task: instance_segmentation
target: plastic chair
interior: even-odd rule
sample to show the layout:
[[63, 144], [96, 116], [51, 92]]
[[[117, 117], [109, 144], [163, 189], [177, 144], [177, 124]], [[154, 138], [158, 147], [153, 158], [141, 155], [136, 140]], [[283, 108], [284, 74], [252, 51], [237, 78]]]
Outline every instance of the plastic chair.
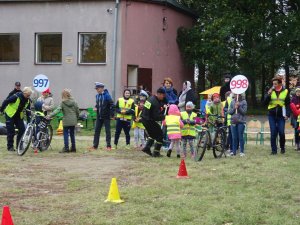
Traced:
[[268, 121], [265, 121], [262, 126], [262, 131], [260, 133], [260, 144], [264, 145], [264, 141], [265, 135], [269, 135], [271, 134], [270, 130], [269, 123]]
[[246, 125], [244, 137], [245, 141], [246, 144], [248, 140], [248, 135], [256, 135], [256, 145], [258, 141], [258, 136], [261, 134], [262, 128], [261, 122], [258, 120], [250, 120]]
[[95, 122], [97, 117], [97, 113], [92, 109], [94, 108], [87, 108], [88, 118], [87, 116], [86, 125], [86, 129], [87, 127], [88, 121], [92, 121], [93, 125], [94, 128], [95, 126]]
[[294, 129], [291, 125], [289, 121], [286, 121], [285, 124], [285, 137], [286, 141], [288, 140], [292, 141], [292, 146], [294, 145], [294, 141], [295, 133]]

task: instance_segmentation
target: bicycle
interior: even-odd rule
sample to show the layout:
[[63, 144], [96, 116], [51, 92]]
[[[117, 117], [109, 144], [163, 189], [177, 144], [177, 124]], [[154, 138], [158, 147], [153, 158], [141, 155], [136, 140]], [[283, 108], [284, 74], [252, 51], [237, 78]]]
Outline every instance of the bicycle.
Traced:
[[[195, 153], [195, 161], [201, 161], [203, 158], [206, 151], [206, 150], [210, 150], [212, 148], [214, 158], [220, 158], [224, 155], [226, 158], [226, 133], [227, 127], [225, 126], [220, 126], [220, 123], [217, 123], [218, 119], [223, 119], [224, 117], [216, 115], [210, 115], [207, 117], [216, 117], [216, 119], [214, 123], [208, 120], [201, 125], [203, 126], [200, 126], [196, 127], [196, 131], [198, 134], [197, 138], [198, 140]], [[216, 133], [215, 134], [212, 142], [212, 132]]]
[[24, 133], [21, 138], [21, 139], [18, 145], [17, 152], [19, 156], [21, 156], [25, 154], [29, 147], [30, 143], [32, 143], [32, 147], [33, 149], [37, 149], [40, 151], [44, 151], [48, 149], [51, 143], [53, 134], [53, 129], [50, 123], [50, 119], [45, 118], [44, 114], [39, 112], [29, 110], [27, 110], [31, 112], [31, 119], [29, 123], [28, 123]]

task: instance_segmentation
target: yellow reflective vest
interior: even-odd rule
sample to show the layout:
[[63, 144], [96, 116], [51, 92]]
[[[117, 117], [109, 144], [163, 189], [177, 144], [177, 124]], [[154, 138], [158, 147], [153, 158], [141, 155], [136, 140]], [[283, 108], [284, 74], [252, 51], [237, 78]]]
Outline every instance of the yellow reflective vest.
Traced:
[[[185, 124], [181, 131], [182, 136], [191, 136], [195, 137], [196, 135], [195, 125]], [[194, 121], [197, 116], [197, 114], [193, 112], [192, 112], [190, 116], [188, 114], [185, 110], [184, 112], [181, 112], [181, 119], [184, 120], [188, 120], [186, 119], [192, 120]]]
[[[8, 117], [12, 118], [14, 116], [18, 109], [20, 104], [20, 98], [18, 97], [16, 101], [16, 102], [8, 104], [6, 108], [5, 109], [5, 113], [6, 113]], [[24, 107], [26, 109], [30, 101], [28, 99]], [[20, 118], [23, 119], [24, 115], [23, 110], [20, 114]]]
[[[145, 128], [142, 123], [143, 122], [137, 122], [133, 121], [132, 126], [132, 128], [136, 128], [137, 127], [142, 129], [146, 129]], [[135, 117], [139, 119], [142, 112], [142, 111], [141, 109], [139, 113], [138, 110], [138, 106], [135, 106]]]
[[167, 126], [167, 132], [168, 136], [170, 134], [181, 134], [180, 127], [180, 116], [172, 115], [168, 115], [165, 117], [165, 121]]
[[286, 89], [280, 92], [278, 98], [276, 92], [277, 91], [272, 91], [271, 96], [271, 100], [268, 106], [268, 110], [274, 108], [278, 106], [282, 107], [285, 106], [285, 100], [288, 94], [288, 90]]
[[226, 118], [227, 116], [227, 126], [230, 126], [231, 124], [231, 116], [228, 112], [232, 101], [232, 98], [229, 96], [228, 95], [226, 102], [227, 100], [228, 106], [227, 113]]
[[[125, 99], [123, 98], [119, 98], [118, 101], [119, 107], [122, 112], [122, 110], [126, 110], [126, 111], [132, 108], [132, 104], [134, 104], [134, 100], [132, 99], [128, 99], [125, 104]], [[132, 115], [131, 114], [129, 115], [118, 113], [117, 116], [117, 118], [124, 120], [130, 120], [132, 119]]]

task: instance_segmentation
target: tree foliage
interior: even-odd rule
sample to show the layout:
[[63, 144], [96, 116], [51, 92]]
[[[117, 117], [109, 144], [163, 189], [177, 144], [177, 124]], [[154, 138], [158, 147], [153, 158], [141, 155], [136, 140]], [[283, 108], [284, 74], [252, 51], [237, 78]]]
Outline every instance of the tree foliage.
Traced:
[[199, 89], [205, 89], [204, 77], [211, 81], [212, 85], [219, 84], [223, 73], [229, 71], [233, 74], [245, 74], [249, 79], [251, 86], [250, 92], [252, 97], [252, 104], [257, 105], [256, 96], [258, 88], [263, 91], [266, 84], [273, 75], [277, 69], [281, 67], [297, 69], [299, 64], [300, 46], [300, 0], [240, 0], [236, 1], [230, 0], [179, 0], [177, 1], [195, 10], [198, 16], [196, 24], [191, 28], [179, 28], [177, 39], [180, 48], [185, 59], [188, 64], [196, 64], [200, 67], [205, 68], [199, 75]]

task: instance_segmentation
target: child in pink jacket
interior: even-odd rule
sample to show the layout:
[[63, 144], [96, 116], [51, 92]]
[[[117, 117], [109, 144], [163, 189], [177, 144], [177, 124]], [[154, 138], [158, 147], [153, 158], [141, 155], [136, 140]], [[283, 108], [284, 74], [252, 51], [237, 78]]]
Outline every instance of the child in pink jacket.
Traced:
[[180, 150], [181, 132], [181, 127], [182, 129], [184, 125], [180, 118], [180, 112], [177, 106], [173, 104], [171, 104], [168, 111], [168, 115], [166, 116], [164, 121], [163, 122], [163, 126], [164, 124], [167, 128], [167, 133], [168, 137], [171, 141], [167, 155], [169, 158], [171, 155], [172, 149], [175, 145], [176, 146], [177, 156], [177, 158], [180, 158], [180, 154], [181, 148]]

